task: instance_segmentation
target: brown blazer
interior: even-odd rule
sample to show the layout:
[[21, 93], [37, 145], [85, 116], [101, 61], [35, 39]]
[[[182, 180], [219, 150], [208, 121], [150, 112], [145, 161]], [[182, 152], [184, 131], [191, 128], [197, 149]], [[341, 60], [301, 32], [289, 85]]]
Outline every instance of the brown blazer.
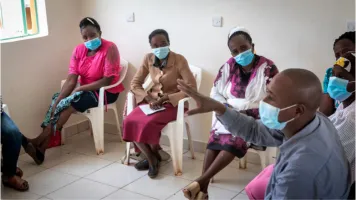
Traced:
[[[144, 58], [142, 65], [136, 73], [131, 83], [131, 91], [135, 96], [137, 103], [141, 103], [148, 94], [153, 98], [158, 99], [158, 94], [168, 94], [169, 101], [173, 106], [177, 106], [180, 99], [181, 100], [187, 96], [177, 88], [177, 79], [181, 79], [185, 80], [188, 84], [196, 88], [196, 82], [195, 78], [190, 70], [189, 66], [186, 59], [181, 55], [175, 53], [171, 51], [168, 58], [166, 67], [163, 68], [162, 71], [158, 68], [153, 66], [154, 61], [155, 57], [152, 53], [147, 54]], [[152, 79], [154, 85], [151, 90], [146, 93], [142, 86], [148, 73]]]

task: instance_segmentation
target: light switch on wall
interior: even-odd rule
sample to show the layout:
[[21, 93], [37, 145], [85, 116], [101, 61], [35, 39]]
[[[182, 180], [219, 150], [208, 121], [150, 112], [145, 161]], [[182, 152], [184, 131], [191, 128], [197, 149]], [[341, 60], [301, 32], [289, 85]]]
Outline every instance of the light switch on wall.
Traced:
[[355, 31], [355, 24], [356, 22], [354, 21], [349, 21], [347, 24], [347, 31]]
[[127, 16], [126, 20], [128, 21], [126, 22], [134, 22], [135, 21], [135, 17], [134, 13], [129, 13]]
[[212, 18], [212, 25], [215, 27], [222, 27], [222, 17], [220, 16], [216, 16]]

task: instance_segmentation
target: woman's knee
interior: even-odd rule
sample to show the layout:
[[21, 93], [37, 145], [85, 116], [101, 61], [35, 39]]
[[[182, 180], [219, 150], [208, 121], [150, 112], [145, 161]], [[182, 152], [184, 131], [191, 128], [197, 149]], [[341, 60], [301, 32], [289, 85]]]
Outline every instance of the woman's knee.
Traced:
[[133, 112], [126, 116], [124, 120], [124, 126], [127, 125], [136, 124], [138, 119], [137, 120], [137, 116], [134, 111]]

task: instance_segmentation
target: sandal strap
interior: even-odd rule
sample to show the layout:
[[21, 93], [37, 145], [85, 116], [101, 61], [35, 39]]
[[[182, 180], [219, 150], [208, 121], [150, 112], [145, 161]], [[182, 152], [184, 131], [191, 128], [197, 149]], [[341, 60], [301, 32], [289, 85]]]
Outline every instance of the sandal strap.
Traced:
[[[5, 186], [10, 187], [17, 190], [21, 191], [25, 191], [29, 189], [29, 185], [27, 181], [20, 178], [21, 177], [15, 176], [15, 181], [11, 181], [10, 183], [9, 178], [10, 177], [6, 177], [6, 179], [2, 179], [2, 181], [4, 185]], [[1, 177], [4, 178], [4, 177], [5, 176]]]

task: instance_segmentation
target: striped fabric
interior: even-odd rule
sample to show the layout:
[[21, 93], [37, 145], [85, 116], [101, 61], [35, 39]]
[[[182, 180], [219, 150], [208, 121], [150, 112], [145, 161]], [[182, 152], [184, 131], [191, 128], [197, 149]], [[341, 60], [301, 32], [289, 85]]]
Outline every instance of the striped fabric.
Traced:
[[340, 105], [337, 109], [334, 114], [329, 117], [329, 118], [333, 123], [337, 130], [342, 144], [346, 154], [346, 156], [350, 164], [352, 175], [352, 182], [356, 181], [355, 180], [355, 125], [355, 102], [352, 103], [352, 104], [345, 108], [344, 108], [343, 104], [340, 104]]

